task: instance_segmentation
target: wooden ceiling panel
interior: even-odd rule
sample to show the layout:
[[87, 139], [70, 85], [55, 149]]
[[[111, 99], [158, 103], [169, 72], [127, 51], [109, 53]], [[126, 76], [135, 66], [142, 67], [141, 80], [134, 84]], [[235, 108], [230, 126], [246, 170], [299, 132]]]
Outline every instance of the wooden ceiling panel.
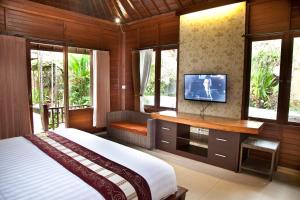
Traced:
[[30, 1], [71, 11], [76, 12], [94, 17], [111, 21], [114, 21], [116, 17], [120, 18], [122, 23], [126, 23], [169, 12], [175, 11], [184, 7], [203, 1], [204, 0], [86, 0], [82, 1], [76, 0], [30, 0]]

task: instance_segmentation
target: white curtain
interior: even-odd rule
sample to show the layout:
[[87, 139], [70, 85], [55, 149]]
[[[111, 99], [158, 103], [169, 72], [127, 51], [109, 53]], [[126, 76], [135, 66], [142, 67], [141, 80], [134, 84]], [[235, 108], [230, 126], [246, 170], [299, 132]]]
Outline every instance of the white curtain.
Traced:
[[107, 112], [110, 112], [110, 56], [108, 51], [102, 51], [94, 50], [93, 53], [93, 126], [97, 128], [106, 127], [106, 118]]
[[140, 53], [140, 111], [143, 112], [144, 112], [144, 95], [145, 89], [147, 85], [149, 79], [151, 63], [152, 61], [152, 55], [153, 51], [152, 49], [148, 49], [146, 50], [141, 50]]

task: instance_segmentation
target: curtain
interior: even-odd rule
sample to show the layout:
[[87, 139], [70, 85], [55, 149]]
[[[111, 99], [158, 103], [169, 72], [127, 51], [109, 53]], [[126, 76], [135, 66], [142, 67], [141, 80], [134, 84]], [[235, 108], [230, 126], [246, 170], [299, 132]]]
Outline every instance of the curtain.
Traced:
[[93, 126], [97, 128], [106, 127], [106, 118], [107, 112], [110, 112], [110, 56], [108, 51], [100, 51], [94, 50], [93, 53], [93, 108], [94, 106], [93, 115]]
[[134, 99], [134, 110], [139, 112], [140, 110], [140, 79], [139, 56], [139, 51], [133, 51], [132, 54], [132, 75], [133, 81]]
[[152, 49], [148, 49], [146, 50], [141, 50], [140, 53], [140, 68], [139, 66], [140, 72], [140, 111], [143, 112], [144, 112], [144, 102], [143, 97], [144, 99], [144, 93], [149, 79], [151, 63], [152, 59], [152, 55], [153, 51]]
[[31, 129], [30, 116], [29, 100], [28, 89], [27, 68], [26, 55], [26, 40], [22, 38], [19, 38], [11, 36], [0, 35], [0, 83], [1, 87], [0, 94], [0, 139], [8, 138], [30, 134], [32, 133]]

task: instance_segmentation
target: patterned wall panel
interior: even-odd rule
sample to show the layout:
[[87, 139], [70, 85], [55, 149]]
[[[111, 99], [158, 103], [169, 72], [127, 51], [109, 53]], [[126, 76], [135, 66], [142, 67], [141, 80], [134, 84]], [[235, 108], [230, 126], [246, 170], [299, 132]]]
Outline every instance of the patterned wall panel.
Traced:
[[179, 75], [178, 108], [179, 112], [183, 112], [199, 114], [201, 109], [206, 103], [200, 102], [196, 102], [184, 100], [184, 84], [183, 82], [184, 74], [193, 73], [221, 73], [228, 74], [227, 99], [227, 103], [212, 103], [207, 109], [205, 114], [209, 115], [240, 119], [241, 115], [242, 94], [243, 86], [244, 45], [245, 23], [246, 3], [244, 2], [225, 6], [183, 15], [180, 18], [180, 34]]

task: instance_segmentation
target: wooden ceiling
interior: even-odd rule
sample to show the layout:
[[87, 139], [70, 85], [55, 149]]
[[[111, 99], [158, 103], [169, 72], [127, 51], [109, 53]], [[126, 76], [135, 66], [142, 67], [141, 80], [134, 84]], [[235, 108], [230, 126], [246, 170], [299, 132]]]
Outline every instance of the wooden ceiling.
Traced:
[[83, 14], [102, 19], [114, 21], [117, 16], [121, 19], [121, 23], [126, 23], [150, 17], [157, 15], [174, 11], [190, 6], [197, 3], [209, 1], [210, 0], [31, 0], [31, 1], [55, 7]]

